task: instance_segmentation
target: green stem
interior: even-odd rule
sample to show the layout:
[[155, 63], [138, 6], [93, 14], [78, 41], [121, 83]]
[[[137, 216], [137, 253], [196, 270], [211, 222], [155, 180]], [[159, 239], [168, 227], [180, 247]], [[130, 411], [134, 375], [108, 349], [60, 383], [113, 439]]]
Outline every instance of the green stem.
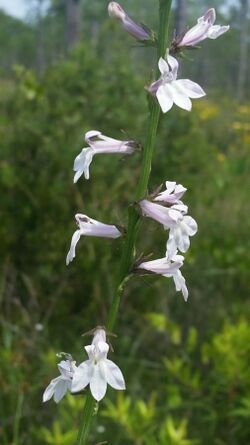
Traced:
[[23, 392], [20, 392], [17, 401], [17, 405], [14, 422], [14, 426], [13, 431], [14, 429], [13, 436], [13, 444], [18, 445], [20, 442], [19, 443], [20, 424], [21, 419], [22, 415], [23, 404], [24, 400], [24, 396]]
[[[148, 125], [147, 128], [146, 140], [144, 148], [143, 155], [142, 165], [140, 177], [138, 185], [136, 192], [136, 201], [144, 198], [147, 191], [149, 178], [151, 169], [151, 165], [155, 143], [159, 120], [160, 114], [160, 108], [156, 100], [151, 99], [151, 107]], [[157, 63], [160, 58], [165, 56], [168, 34], [170, 13], [172, 0], [160, 0], [159, 11], [159, 33], [157, 51]], [[158, 64], [156, 70], [157, 78], [159, 75]]]
[[[138, 231], [140, 218], [135, 208], [132, 205], [129, 210], [128, 228], [123, 250], [116, 289], [116, 292], [113, 298], [106, 326], [108, 330], [112, 331], [114, 327], [120, 302], [124, 281], [129, 273], [132, 262], [133, 254]], [[156, 100], [151, 98], [150, 110], [145, 141], [145, 145], [143, 151], [143, 155], [142, 164], [139, 181], [137, 186], [135, 200], [138, 201], [144, 198], [147, 192], [152, 160], [160, 114], [160, 108]], [[168, 36], [169, 20], [172, 0], [160, 0], [159, 15], [159, 32], [157, 52], [157, 64], [160, 57], [165, 57], [166, 45]], [[157, 67], [156, 72], [157, 76], [159, 76], [159, 71]]]
[[[132, 264], [133, 253], [140, 223], [140, 218], [133, 204], [128, 211], [128, 227], [123, 249], [119, 271], [116, 286], [116, 291], [113, 298], [106, 325], [107, 330], [113, 331], [120, 303], [122, 292]], [[155, 100], [151, 99], [150, 112], [148, 121], [147, 130], [143, 152], [142, 166], [139, 180], [135, 196], [136, 201], [144, 198], [147, 191], [153, 154], [160, 115], [160, 108], [158, 104]], [[159, 58], [165, 56], [166, 47], [168, 35], [169, 21], [172, 0], [159, 0], [159, 31], [157, 53], [157, 63]], [[85, 445], [87, 440], [94, 413], [95, 402], [90, 393], [89, 393], [84, 407], [83, 418], [77, 440], [76, 445]], [[157, 67], [156, 72], [157, 78], [159, 75], [159, 71]]]
[[138, 185], [136, 192], [136, 200], [138, 201], [144, 198], [147, 191], [149, 178], [151, 169], [151, 165], [153, 154], [157, 131], [160, 113], [160, 109], [158, 105], [154, 99], [151, 105], [151, 113], [150, 113], [148, 129], [144, 151], [144, 155], [142, 161], [142, 167]]
[[92, 396], [90, 392], [89, 392], [86, 400], [83, 412], [83, 416], [82, 421], [78, 435], [76, 445], [81, 445], [85, 444], [88, 437], [93, 418], [95, 406], [96, 403]]
[[129, 207], [128, 214], [129, 214], [128, 223], [128, 227], [127, 234], [122, 254], [118, 277], [116, 287], [116, 291], [113, 297], [112, 303], [109, 312], [107, 321], [105, 325], [108, 331], [112, 331], [114, 326], [117, 314], [119, 307], [121, 295], [122, 294], [126, 279], [128, 275], [131, 264], [131, 259], [137, 235], [139, 228], [139, 216], [136, 211], [133, 205]]

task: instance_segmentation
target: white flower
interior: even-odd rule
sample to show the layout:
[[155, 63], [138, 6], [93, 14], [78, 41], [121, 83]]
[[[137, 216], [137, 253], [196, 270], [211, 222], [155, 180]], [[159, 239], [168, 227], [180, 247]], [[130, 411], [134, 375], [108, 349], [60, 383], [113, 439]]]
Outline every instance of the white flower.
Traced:
[[137, 267], [140, 269], [146, 270], [156, 274], [159, 274], [165, 276], [167, 273], [169, 276], [174, 273], [183, 265], [184, 257], [180, 255], [176, 255], [173, 259], [169, 260], [168, 256], [155, 260], [144, 262], [143, 262]]
[[160, 79], [153, 83], [151, 85], [148, 90], [151, 94], [156, 95], [158, 101], [163, 113], [165, 113], [171, 109], [174, 103], [181, 108], [185, 110], [190, 111], [192, 107], [192, 103], [190, 99], [200, 98], [206, 95], [203, 89], [196, 83], [188, 79], [181, 79], [177, 80], [178, 62], [173, 56], [168, 55], [167, 61], [160, 57], [158, 64], [161, 75]]
[[186, 32], [180, 42], [178, 42], [178, 47], [185, 46], [192, 46], [196, 45], [200, 42], [207, 38], [213, 39], [217, 38], [229, 30], [230, 26], [226, 26], [214, 25], [216, 18], [216, 13], [214, 8], [211, 8], [201, 17], [197, 20], [197, 24]]
[[35, 325], [35, 329], [38, 333], [39, 332], [43, 331], [44, 327], [45, 326], [41, 323], [36, 323]]
[[185, 281], [184, 277], [179, 269], [183, 265], [184, 257], [175, 253], [170, 259], [166, 253], [166, 257], [151, 261], [141, 263], [138, 267], [140, 269], [146, 270], [153, 273], [161, 275], [165, 277], [172, 277], [175, 283], [176, 291], [181, 291], [186, 302], [188, 297], [188, 292]]
[[63, 398], [67, 391], [71, 391], [72, 384], [72, 380], [74, 373], [77, 368], [74, 361], [70, 360], [62, 360], [58, 365], [59, 370], [61, 375], [57, 378], [53, 379], [45, 390], [43, 396], [43, 403], [49, 400], [53, 397], [54, 401], [57, 403]]
[[175, 204], [179, 202], [180, 199], [186, 191], [187, 189], [180, 184], [176, 184], [176, 182], [168, 181], [167, 180], [165, 184], [166, 186], [166, 190], [157, 194], [154, 198], [153, 200], [171, 204]]
[[167, 229], [176, 221], [180, 218], [182, 217], [177, 204], [177, 210], [175, 205], [174, 205], [169, 208], [159, 204], [151, 202], [151, 201], [144, 199], [138, 203], [142, 212], [143, 216], [149, 217], [160, 223], [164, 226], [165, 229]]
[[174, 256], [177, 249], [184, 253], [189, 249], [190, 243], [189, 237], [193, 236], [197, 233], [198, 227], [196, 221], [190, 216], [181, 214], [181, 218], [179, 218], [176, 222], [171, 225], [169, 233], [169, 238], [167, 242], [167, 249], [168, 257], [171, 258]]
[[66, 258], [66, 264], [68, 265], [75, 257], [75, 253], [76, 245], [82, 235], [88, 236], [92, 236], [108, 238], [117, 238], [122, 235], [115, 225], [108, 225], [88, 217], [87, 215], [81, 214], [76, 214], [75, 217], [77, 226], [78, 225], [79, 229], [75, 231], [72, 237], [71, 246]]
[[135, 141], [122, 141], [118, 140], [102, 135], [102, 133], [98, 131], [93, 130], [85, 133], [85, 140], [89, 147], [83, 148], [80, 154], [75, 158], [73, 170], [76, 172], [74, 178], [74, 182], [75, 184], [83, 173], [86, 179], [89, 179], [89, 168], [93, 158], [94, 154], [109, 153], [114, 153], [131, 154], [135, 150], [136, 146]]
[[108, 12], [110, 17], [118, 20], [121, 21], [123, 27], [125, 31], [126, 31], [138, 40], [145, 41], [145, 40], [149, 40], [151, 37], [149, 33], [145, 28], [141, 26], [134, 22], [117, 2], [110, 2], [108, 6]]
[[109, 346], [106, 342], [106, 334], [104, 329], [98, 328], [94, 333], [94, 337], [91, 345], [86, 346], [85, 349], [88, 355], [89, 359], [80, 364], [76, 369], [73, 377], [72, 386], [72, 392], [77, 392], [85, 388], [89, 383], [90, 387], [90, 390], [95, 400], [100, 401], [105, 396], [108, 384], [115, 389], [120, 390], [125, 390], [125, 382], [121, 371], [116, 364], [107, 358], [107, 354], [109, 350]]
[[170, 260], [176, 255], [177, 249], [184, 253], [188, 250], [190, 243], [189, 237], [194, 236], [197, 231], [197, 223], [191, 216], [187, 215], [188, 207], [178, 198], [182, 197], [186, 190], [182, 185], [166, 181], [166, 190], [152, 197], [155, 202], [144, 199], [138, 203], [142, 212], [143, 216], [149, 217], [162, 224], [165, 230], [169, 230], [169, 238], [167, 242], [167, 255]]

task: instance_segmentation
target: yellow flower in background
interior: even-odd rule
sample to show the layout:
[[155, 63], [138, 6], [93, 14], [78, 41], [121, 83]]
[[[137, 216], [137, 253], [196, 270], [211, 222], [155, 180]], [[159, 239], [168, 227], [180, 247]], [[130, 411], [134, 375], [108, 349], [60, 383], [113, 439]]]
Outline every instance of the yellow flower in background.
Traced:
[[197, 110], [199, 113], [200, 118], [205, 121], [206, 120], [212, 119], [218, 116], [219, 110], [216, 104], [209, 103], [207, 100], [206, 102], [200, 103], [196, 103], [195, 106]]
[[220, 153], [217, 154], [217, 157], [218, 161], [222, 163], [225, 162], [226, 158], [225, 154], [224, 154], [220, 152]]
[[246, 122], [241, 122], [235, 121], [234, 123], [233, 121], [232, 128], [239, 131], [246, 131], [246, 132], [250, 131], [250, 124]]
[[249, 115], [250, 113], [250, 107], [245, 105], [242, 105], [238, 107], [238, 111], [242, 114], [246, 114]]
[[250, 145], [250, 133], [246, 133], [248, 134], [244, 134], [242, 138], [242, 140], [243, 144]]

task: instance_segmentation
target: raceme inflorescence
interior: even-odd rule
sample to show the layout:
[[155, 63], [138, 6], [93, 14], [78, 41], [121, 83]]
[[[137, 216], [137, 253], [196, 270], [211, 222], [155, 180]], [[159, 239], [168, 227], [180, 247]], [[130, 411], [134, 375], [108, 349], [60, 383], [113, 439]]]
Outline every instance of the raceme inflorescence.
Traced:
[[[205, 39], [216, 39], [228, 30], [229, 26], [214, 25], [216, 14], [214, 8], [210, 9], [198, 19], [197, 24], [168, 42], [168, 32], [171, 7], [171, 0], [159, 0], [159, 26], [157, 34], [145, 25], [136, 23], [118, 3], [110, 2], [108, 6], [108, 14], [143, 47], [155, 47], [157, 53], [155, 66], [154, 81], [145, 88], [149, 102], [149, 114], [143, 147], [134, 140], [119, 140], [103, 134], [98, 130], [90, 130], [84, 135], [87, 147], [83, 148], [74, 161], [74, 184], [83, 176], [87, 181], [90, 176], [90, 165], [95, 155], [133, 155], [135, 151], [140, 151], [142, 158], [134, 202], [128, 204], [128, 221], [124, 228], [114, 223], [103, 223], [81, 213], [75, 215], [77, 229], [74, 233], [66, 259], [66, 265], [70, 264], [76, 256], [76, 245], [81, 248], [81, 236], [90, 236], [114, 239], [121, 238], [123, 242], [119, 271], [115, 284], [114, 294], [105, 326], [98, 326], [90, 332], [93, 337], [91, 344], [85, 346], [86, 360], [77, 365], [70, 354], [64, 353], [58, 354], [62, 359], [58, 365], [60, 375], [50, 382], [43, 395], [43, 401], [46, 402], [52, 398], [58, 403], [66, 393], [80, 394], [89, 386], [84, 409], [84, 413], [77, 440], [77, 445], [82, 445], [86, 443], [89, 433], [93, 416], [96, 411], [96, 403], [103, 399], [109, 386], [116, 390], [125, 390], [125, 381], [121, 370], [114, 362], [107, 358], [112, 349], [107, 337], [114, 327], [123, 290], [130, 276], [155, 275], [172, 278], [176, 289], [182, 293], [186, 302], [188, 298], [188, 290], [185, 279], [180, 269], [184, 266], [184, 255], [190, 247], [190, 238], [197, 233], [198, 227], [194, 218], [189, 215], [188, 207], [182, 200], [187, 190], [184, 186], [166, 178], [165, 186], [159, 186], [156, 192], [149, 193], [148, 186], [160, 114], [169, 112], [174, 105], [190, 112], [192, 108], [192, 99], [202, 98], [206, 94], [201, 86], [189, 79], [178, 78], [179, 63], [177, 59], [183, 56], [185, 51], [192, 48]], [[136, 256], [136, 241], [139, 230], [139, 220], [146, 218], [154, 219], [161, 227], [165, 253], [163, 257], [150, 260], [141, 254]]]

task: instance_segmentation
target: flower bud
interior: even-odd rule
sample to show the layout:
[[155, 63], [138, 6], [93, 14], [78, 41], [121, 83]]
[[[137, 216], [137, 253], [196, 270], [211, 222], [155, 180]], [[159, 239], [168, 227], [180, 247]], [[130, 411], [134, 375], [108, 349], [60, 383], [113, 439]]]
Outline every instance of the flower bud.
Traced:
[[124, 20], [126, 18], [126, 14], [122, 7], [116, 2], [110, 2], [108, 6], [108, 12], [110, 17], [113, 18], [120, 20]]
[[147, 28], [140, 25], [139, 25], [133, 21], [123, 9], [117, 2], [110, 2], [108, 6], [108, 12], [110, 17], [118, 20], [121, 21], [122, 25], [126, 32], [127, 32], [138, 40], [143, 41], [147, 40], [151, 40], [150, 30], [147, 30]]

